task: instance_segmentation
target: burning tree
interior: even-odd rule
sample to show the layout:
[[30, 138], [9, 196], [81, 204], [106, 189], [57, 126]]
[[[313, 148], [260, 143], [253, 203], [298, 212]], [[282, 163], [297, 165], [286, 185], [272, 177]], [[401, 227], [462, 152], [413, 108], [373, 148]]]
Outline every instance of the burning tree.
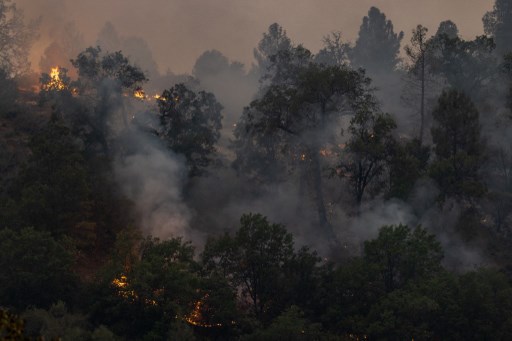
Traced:
[[[99, 47], [89, 47], [78, 55], [72, 62], [73, 66], [78, 69], [78, 80], [71, 82], [67, 75], [67, 70], [57, 67], [52, 69], [51, 74], [45, 74], [41, 77], [42, 87], [42, 94], [45, 99], [50, 99], [47, 95], [51, 93], [56, 103], [56, 108], [70, 124], [75, 135], [80, 136], [83, 140], [88, 151], [95, 151], [99, 147], [105, 155], [109, 155], [110, 149], [109, 142], [115, 127], [119, 126], [119, 121], [127, 127], [128, 123], [124, 106], [124, 94], [133, 95], [142, 89], [142, 84], [148, 80], [143, 72], [137, 67], [130, 64], [129, 60], [121, 52], [109, 53], [103, 53]], [[73, 93], [74, 99], [69, 95]]]

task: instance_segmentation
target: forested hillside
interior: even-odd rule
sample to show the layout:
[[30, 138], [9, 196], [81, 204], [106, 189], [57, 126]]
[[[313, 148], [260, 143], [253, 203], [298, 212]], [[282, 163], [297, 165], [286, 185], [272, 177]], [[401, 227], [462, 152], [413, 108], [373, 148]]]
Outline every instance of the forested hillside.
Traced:
[[463, 40], [454, 21], [447, 20], [430, 29], [419, 24], [412, 32], [400, 33], [382, 11], [373, 6], [362, 20], [357, 40], [349, 43], [340, 32], [326, 33], [323, 49], [314, 52], [288, 36], [286, 30], [277, 23], [270, 25], [255, 48], [253, 65], [231, 60], [216, 49], [199, 55], [190, 74], [160, 73], [147, 43], [141, 37], [125, 36], [107, 22], [95, 41], [87, 43], [73, 22], [45, 49], [38, 67], [28, 63], [30, 48], [37, 40], [41, 22], [28, 20], [12, 0], [0, 1], [0, 340], [510, 340], [512, 336], [512, 0], [496, 0], [492, 10], [483, 14], [483, 35]]

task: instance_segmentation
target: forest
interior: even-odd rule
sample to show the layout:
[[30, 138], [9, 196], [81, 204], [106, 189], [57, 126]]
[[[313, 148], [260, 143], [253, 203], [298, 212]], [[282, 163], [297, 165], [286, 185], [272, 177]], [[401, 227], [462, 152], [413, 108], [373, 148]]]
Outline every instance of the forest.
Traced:
[[483, 35], [463, 40], [455, 23], [449, 19], [432, 28], [418, 25], [410, 32], [400, 32], [379, 8], [372, 6], [361, 20], [357, 40], [348, 42], [340, 31], [326, 33], [321, 50], [313, 51], [291, 39], [280, 23], [271, 24], [255, 48], [253, 65], [231, 60], [218, 50], [207, 50], [198, 57], [191, 74], [160, 72], [148, 44], [140, 37], [124, 35], [108, 21], [92, 44], [86, 42], [78, 27], [70, 21], [41, 54], [37, 72], [29, 62], [29, 51], [39, 36], [40, 20], [29, 20], [13, 0], [0, 1], [0, 340], [511, 340], [512, 327], [512, 0], [495, 0], [491, 11], [482, 14]]

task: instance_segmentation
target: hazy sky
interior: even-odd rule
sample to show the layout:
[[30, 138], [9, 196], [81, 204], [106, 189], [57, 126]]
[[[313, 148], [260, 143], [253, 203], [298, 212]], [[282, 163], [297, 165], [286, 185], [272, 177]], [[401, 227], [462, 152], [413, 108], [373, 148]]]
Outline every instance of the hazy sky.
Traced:
[[[472, 38], [483, 33], [481, 18], [485, 12], [491, 9], [494, 0], [219, 0], [15, 0], [24, 10], [28, 17], [42, 16], [46, 32], [59, 28], [62, 22], [74, 19], [90, 45], [95, 42], [97, 34], [106, 21], [111, 21], [124, 36], [135, 35], [146, 39], [161, 70], [170, 69], [174, 72], [189, 72], [198, 56], [207, 49], [218, 49], [231, 59], [250, 64], [252, 60], [252, 51], [269, 25], [276, 21], [282, 25], [295, 43], [302, 43], [314, 52], [322, 46], [322, 37], [332, 31], [342, 31], [345, 40], [354, 41], [363, 17], [371, 6], [379, 7], [393, 22], [396, 31], [404, 31], [407, 35], [418, 23], [427, 26], [433, 34], [442, 20], [452, 19], [458, 26], [463, 38]], [[46, 34], [42, 34], [39, 43], [35, 45], [35, 53], [39, 54], [50, 41]], [[36, 55], [32, 61], [39, 61]]]

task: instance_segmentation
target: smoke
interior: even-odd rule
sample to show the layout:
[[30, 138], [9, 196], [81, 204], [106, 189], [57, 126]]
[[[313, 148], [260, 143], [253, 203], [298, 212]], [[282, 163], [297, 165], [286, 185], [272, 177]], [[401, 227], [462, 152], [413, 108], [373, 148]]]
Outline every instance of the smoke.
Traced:
[[[321, 47], [323, 36], [328, 32], [342, 30], [351, 40], [355, 40], [361, 20], [371, 6], [377, 6], [393, 21], [396, 30], [408, 33], [418, 24], [418, 13], [421, 13], [422, 24], [433, 29], [442, 21], [450, 18], [458, 23], [462, 36], [471, 38], [482, 33], [481, 16], [492, 7], [492, 0], [413, 1], [409, 0], [327, 0], [323, 2], [286, 0], [278, 1], [247, 1], [219, 0], [214, 2], [181, 0], [170, 1], [164, 0], [111, 0], [107, 1], [99, 0], [78, 1], [74, 0], [15, 0], [18, 5], [23, 8], [29, 17], [43, 17], [44, 25], [50, 30], [63, 21], [76, 21], [87, 42], [92, 45], [105, 22], [110, 21], [126, 36], [137, 36], [146, 40], [153, 51], [160, 70], [170, 69], [180, 73], [191, 71], [195, 58], [203, 51], [216, 48], [249, 66], [253, 62], [252, 50], [268, 25], [275, 21], [286, 27], [290, 36], [315, 50]], [[52, 41], [47, 41], [36, 50], [38, 59], [44, 49]]]
[[457, 227], [463, 208], [456, 202], [451, 200], [441, 205], [436, 201], [439, 191], [433, 181], [426, 179], [419, 179], [408, 202], [396, 199], [386, 200], [379, 198], [363, 203], [359, 215], [353, 216], [340, 208], [337, 213], [337, 231], [343, 245], [354, 254], [361, 253], [364, 241], [376, 238], [381, 227], [387, 225], [407, 225], [412, 229], [418, 226], [425, 228], [428, 232], [434, 234], [442, 246], [444, 253], [443, 265], [450, 270], [462, 272], [486, 265], [490, 262], [482, 253], [483, 247], [477, 243], [467, 243], [459, 233]]
[[[112, 127], [113, 135], [124, 133], [114, 165], [117, 181], [127, 197], [135, 203], [143, 232], [165, 239], [174, 236], [183, 236], [200, 244], [206, 235], [236, 228], [240, 215], [248, 212], [263, 213], [273, 222], [282, 223], [295, 235], [298, 244], [308, 244], [323, 252], [327, 249], [325, 240], [318, 231], [318, 215], [311, 190], [301, 188], [297, 174], [288, 176], [285, 182], [254, 189], [229, 166], [234, 157], [228, 148], [233, 126], [238, 120], [243, 109], [257, 92], [259, 83], [248, 67], [225, 57], [223, 53], [250, 66], [253, 61], [252, 51], [269, 23], [276, 21], [283, 25], [292, 39], [314, 50], [321, 48], [322, 36], [331, 31], [341, 29], [354, 42], [362, 18], [371, 5], [377, 5], [393, 22], [396, 31], [410, 32], [417, 24], [418, 12], [423, 12], [424, 24], [432, 30], [448, 16], [458, 23], [462, 35], [470, 38], [482, 32], [475, 24], [491, 6], [491, 1], [454, 0], [447, 4], [436, 1], [413, 1], [407, 0], [385, 1], [351, 1], [299, 2], [288, 0], [277, 3], [268, 1], [257, 2], [222, 0], [212, 3], [203, 2], [152, 0], [145, 1], [123, 0], [78, 2], [67, 0], [17, 0], [29, 17], [42, 16], [41, 39], [34, 47], [41, 70], [65, 63], [87, 45], [102, 44], [105, 51], [121, 50], [148, 73], [152, 83], [146, 87], [158, 92], [184, 81], [191, 84], [193, 88], [213, 92], [224, 107], [223, 131], [218, 156], [219, 162], [210, 168], [208, 176], [188, 180], [184, 158], [161, 146], [158, 140], [131, 125], [128, 130], [118, 122]], [[467, 269], [486, 262], [477, 245], [468, 245], [459, 234], [456, 226], [465, 209], [452, 201], [440, 207], [437, 202], [438, 190], [432, 181], [419, 180], [408, 202], [377, 198], [366, 202], [356, 216], [353, 207], [338, 198], [349, 197], [347, 183], [323, 178], [323, 190], [331, 224], [342, 243], [356, 252], [365, 240], [375, 238], [383, 225], [406, 224], [412, 227], [420, 224], [438, 237], [444, 248], [446, 266], [455, 269]], [[383, 110], [392, 113], [398, 121], [399, 132], [412, 137], [417, 135], [417, 121], [411, 108], [405, 108], [400, 98], [404, 84], [401, 73], [372, 75]], [[510, 142], [508, 130], [502, 128], [502, 134], [493, 136], [493, 144], [500, 146]], [[338, 144], [344, 140], [338, 133], [342, 126], [332, 125], [326, 129], [324, 136], [336, 136]], [[195, 81], [188, 75], [177, 75], [172, 72], [190, 72], [199, 79]], [[111, 109], [111, 122], [120, 109], [120, 105]], [[490, 136], [496, 130], [490, 123], [485, 126]], [[170, 70], [162, 76], [159, 70]]]
[[181, 236], [191, 240], [197, 237], [190, 232], [189, 226], [191, 215], [190, 211], [184, 202], [182, 193], [187, 173], [183, 158], [176, 155], [168, 150], [164, 150], [158, 145], [158, 141], [153, 141], [142, 132], [132, 128], [125, 140], [134, 147], [130, 154], [123, 157], [119, 156], [114, 166], [117, 180], [125, 195], [134, 202], [140, 221], [140, 226], [144, 233], [164, 239]]

